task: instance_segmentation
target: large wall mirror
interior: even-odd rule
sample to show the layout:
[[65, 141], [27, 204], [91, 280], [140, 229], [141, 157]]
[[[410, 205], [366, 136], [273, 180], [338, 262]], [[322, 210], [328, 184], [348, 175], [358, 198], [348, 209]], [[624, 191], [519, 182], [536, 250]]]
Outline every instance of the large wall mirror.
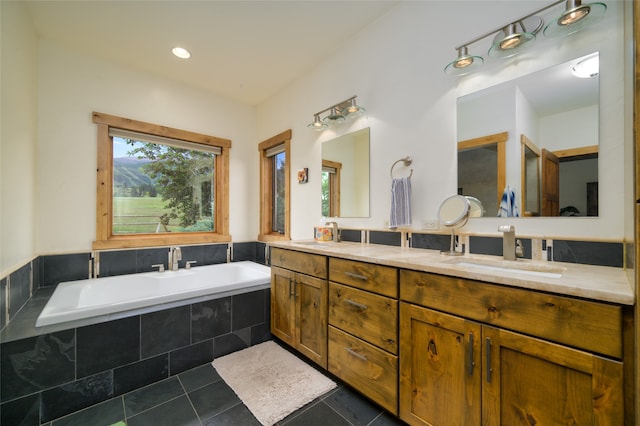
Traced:
[[[523, 217], [544, 216], [598, 216], [599, 81], [598, 60], [600, 55], [596, 52], [459, 98], [457, 104], [458, 158], [458, 194], [477, 197], [485, 205], [486, 216], [497, 216], [504, 189], [508, 185], [516, 195], [518, 214]], [[576, 75], [581, 64], [595, 63], [595, 70], [588, 71], [581, 77]]]
[[354, 132], [337, 137], [322, 144], [322, 178], [321, 182], [322, 190], [322, 217], [369, 217], [370, 213], [369, 189], [370, 175], [369, 147], [370, 135], [370, 128], [365, 128]]

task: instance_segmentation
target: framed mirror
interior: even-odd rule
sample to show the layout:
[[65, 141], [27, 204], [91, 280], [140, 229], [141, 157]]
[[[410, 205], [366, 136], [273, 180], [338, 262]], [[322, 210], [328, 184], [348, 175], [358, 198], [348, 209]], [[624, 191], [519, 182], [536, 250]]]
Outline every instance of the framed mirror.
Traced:
[[365, 128], [354, 132], [337, 137], [322, 144], [322, 170], [321, 183], [322, 217], [370, 217], [370, 163], [369, 159], [370, 151], [370, 128]]
[[[459, 98], [457, 104], [458, 164], [458, 194], [477, 197], [484, 204], [487, 216], [496, 216], [504, 188], [508, 185], [515, 191], [518, 209], [522, 217], [545, 216], [598, 216], [598, 204], [599, 86], [598, 51], [566, 62]], [[504, 144], [504, 164], [499, 155], [500, 142], [488, 143], [499, 135], [507, 135]], [[580, 66], [586, 63], [595, 63], [596, 68], [579, 76]], [[500, 182], [502, 169], [504, 173], [504, 182]]]

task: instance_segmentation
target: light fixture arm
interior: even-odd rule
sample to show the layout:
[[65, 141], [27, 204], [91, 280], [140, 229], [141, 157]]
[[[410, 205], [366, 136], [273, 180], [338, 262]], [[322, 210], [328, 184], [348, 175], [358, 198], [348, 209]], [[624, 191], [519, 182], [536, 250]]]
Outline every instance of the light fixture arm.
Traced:
[[313, 115], [316, 116], [320, 116], [320, 115], [333, 109], [343, 110], [349, 106], [351, 105], [351, 101], [355, 99], [358, 95], [355, 95], [343, 101], [338, 103], [318, 112]]
[[[567, 0], [558, 0], [542, 8], [532, 12], [519, 18], [512, 20], [511, 23], [520, 23], [520, 25], [524, 26], [523, 21], [528, 18], [566, 1]], [[466, 47], [481, 40], [498, 32], [504, 29], [505, 25], [495, 29], [475, 38], [464, 43], [454, 48], [456, 51], [464, 47]]]

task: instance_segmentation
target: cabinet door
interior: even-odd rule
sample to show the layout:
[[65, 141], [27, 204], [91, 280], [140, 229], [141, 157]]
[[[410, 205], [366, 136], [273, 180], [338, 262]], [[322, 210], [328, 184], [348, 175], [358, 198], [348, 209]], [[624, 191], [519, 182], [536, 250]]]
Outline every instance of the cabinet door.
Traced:
[[589, 353], [489, 326], [483, 326], [483, 425], [623, 425], [622, 364]]
[[326, 280], [316, 278], [301, 274], [296, 274], [295, 282], [296, 314], [296, 323], [297, 339], [296, 346], [299, 351], [323, 367], [327, 368], [327, 349], [328, 285]]
[[294, 295], [295, 275], [292, 271], [272, 266], [271, 269], [271, 332], [277, 337], [292, 346], [295, 344], [295, 297]]
[[481, 326], [474, 322], [403, 302], [400, 307], [400, 418], [413, 425], [454, 426], [468, 426], [479, 425], [481, 420], [481, 338]]

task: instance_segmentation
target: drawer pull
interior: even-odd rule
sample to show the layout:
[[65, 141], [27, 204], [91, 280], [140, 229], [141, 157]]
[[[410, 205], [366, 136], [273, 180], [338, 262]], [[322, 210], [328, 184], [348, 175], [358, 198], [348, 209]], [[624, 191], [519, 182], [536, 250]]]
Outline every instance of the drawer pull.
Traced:
[[359, 353], [348, 347], [343, 348], [350, 354], [362, 360], [367, 361], [368, 361], [367, 357]]
[[468, 368], [468, 372], [469, 376], [473, 376], [474, 364], [475, 366], [474, 359], [473, 347], [474, 341], [474, 337], [473, 333], [469, 333], [469, 337]]
[[486, 345], [485, 349], [486, 353], [486, 382], [491, 383], [492, 368], [491, 367], [491, 340], [490, 338], [486, 338]]
[[368, 308], [368, 306], [357, 302], [350, 299], [345, 299], [344, 302], [345, 303], [360, 309], [363, 310], [367, 310]]
[[352, 278], [355, 278], [360, 280], [367, 281], [368, 279], [368, 277], [366, 276], [350, 272], [344, 272], [345, 274], [346, 275]]

